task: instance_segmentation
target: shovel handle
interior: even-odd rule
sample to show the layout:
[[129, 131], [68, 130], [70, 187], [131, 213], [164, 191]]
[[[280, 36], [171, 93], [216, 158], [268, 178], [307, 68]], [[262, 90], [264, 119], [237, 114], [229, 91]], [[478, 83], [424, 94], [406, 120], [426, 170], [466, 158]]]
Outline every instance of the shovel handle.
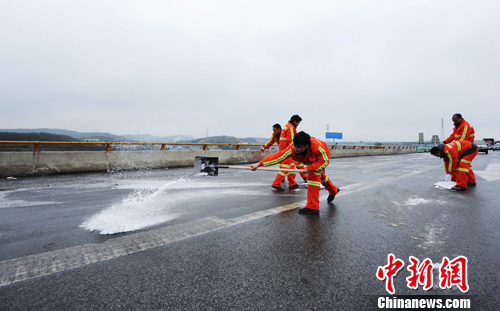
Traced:
[[[305, 170], [303, 169], [282, 169], [274, 168], [260, 167], [256, 170], [267, 171], [277, 171], [290, 172], [294, 172], [305, 173]], [[251, 170], [251, 168], [247, 166], [235, 166], [229, 165], [227, 166], [219, 166], [219, 168], [239, 169], [246, 170]]]

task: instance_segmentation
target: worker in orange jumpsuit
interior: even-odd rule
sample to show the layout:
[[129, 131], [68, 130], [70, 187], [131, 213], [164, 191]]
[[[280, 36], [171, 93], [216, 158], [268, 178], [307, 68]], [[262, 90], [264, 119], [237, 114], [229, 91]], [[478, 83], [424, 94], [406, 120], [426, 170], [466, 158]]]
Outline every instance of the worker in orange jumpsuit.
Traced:
[[[302, 120], [302, 118], [297, 115], [293, 115], [288, 122], [285, 127], [283, 127], [280, 135], [279, 146], [279, 151], [286, 149], [289, 145], [293, 143], [293, 139], [297, 132], [296, 129]], [[273, 182], [272, 187], [278, 191], [285, 191], [281, 186], [283, 180], [287, 177], [288, 181], [289, 189], [295, 189], [299, 187], [296, 183], [295, 178], [295, 172], [288, 172], [280, 171]], [[293, 160], [291, 159], [287, 159], [280, 163], [280, 169], [293, 169], [295, 168]]]
[[279, 141], [281, 133], [281, 129], [282, 131], [280, 124], [276, 123], [278, 124], [273, 125], [273, 134], [269, 140], [260, 150], [263, 151], [266, 149], [268, 149], [275, 143], [277, 143], [279, 147]]
[[446, 173], [448, 174], [445, 178], [446, 181], [452, 180], [456, 181], [456, 185], [451, 189], [462, 191], [467, 189], [467, 185], [475, 185], [476, 181], [474, 173], [471, 166], [472, 161], [479, 151], [477, 145], [468, 141], [455, 141], [448, 144], [441, 144], [436, 147], [431, 148], [431, 154], [438, 157], [442, 158], [444, 163]]
[[[302, 120], [299, 115], [293, 115], [285, 128], [286, 133], [282, 134], [280, 138], [280, 142], [282, 142], [280, 145], [281, 148], [285, 148], [293, 142], [293, 139], [297, 132], [296, 129]], [[304, 169], [304, 164], [297, 161], [289, 161], [292, 163], [289, 167], [285, 166], [288, 164], [283, 164], [283, 168], [290, 168]], [[300, 172], [300, 176], [303, 178], [304, 182], [307, 182], [307, 174]], [[295, 176], [296, 176], [294, 172], [288, 172], [287, 175], [290, 176], [295, 180]], [[283, 180], [283, 178], [277, 176], [275, 182], [280, 179]], [[298, 188], [298, 185], [294, 184], [296, 185], [291, 188]], [[289, 182], [289, 188], [290, 186], [290, 181]], [[285, 137], [286, 139], [286, 144], [285, 141]], [[278, 182], [281, 184], [281, 181]]]
[[294, 137], [293, 143], [286, 148], [274, 154], [265, 157], [259, 162], [251, 165], [250, 168], [254, 170], [261, 166], [267, 166], [272, 165], [291, 159], [303, 163], [307, 165], [306, 170], [308, 187], [307, 202], [305, 207], [299, 209], [299, 213], [310, 214], [315, 214], [319, 213], [319, 200], [320, 188], [322, 184], [328, 190], [329, 194], [326, 202], [331, 203], [340, 190], [338, 187], [336, 187], [325, 173], [325, 170], [329, 163], [331, 153], [326, 143], [313, 137], [302, 131]]
[[446, 139], [444, 141], [445, 144], [451, 143], [453, 141], [469, 141], [473, 143], [475, 138], [475, 133], [474, 129], [467, 121], [463, 119], [462, 115], [459, 113], [457, 113], [452, 116], [452, 120], [455, 126], [451, 135]]

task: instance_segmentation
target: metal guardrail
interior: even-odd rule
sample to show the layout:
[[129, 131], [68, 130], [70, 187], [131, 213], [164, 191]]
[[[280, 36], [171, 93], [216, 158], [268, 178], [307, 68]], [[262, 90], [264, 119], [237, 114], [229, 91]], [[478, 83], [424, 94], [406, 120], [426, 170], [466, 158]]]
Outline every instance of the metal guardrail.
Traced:
[[[43, 144], [50, 145], [60, 144], [67, 145], [71, 144], [74, 145], [106, 145], [106, 151], [111, 151], [111, 145], [161, 145], [161, 150], [166, 150], [165, 146], [177, 146], [181, 145], [194, 146], [203, 146], [203, 150], [207, 150], [209, 146], [235, 146], [235, 150], [240, 150], [241, 146], [245, 147], [249, 146], [262, 147], [264, 144], [251, 144], [229, 143], [177, 143], [155, 142], [77, 142], [55, 141], [0, 141], [0, 144], [30, 144], [34, 145], [33, 152], [39, 152], [39, 146]], [[417, 149], [417, 146], [385, 146], [363, 145], [339, 145], [327, 145], [332, 149], [343, 149], [347, 150], [356, 149]]]

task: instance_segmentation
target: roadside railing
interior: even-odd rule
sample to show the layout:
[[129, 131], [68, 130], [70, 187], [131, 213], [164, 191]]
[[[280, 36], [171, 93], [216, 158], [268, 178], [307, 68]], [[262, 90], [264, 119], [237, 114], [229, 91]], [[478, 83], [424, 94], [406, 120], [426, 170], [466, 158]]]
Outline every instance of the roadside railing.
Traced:
[[[208, 146], [234, 146], [236, 150], [240, 150], [240, 147], [262, 147], [263, 144], [232, 143], [187, 143], [183, 142], [179, 143], [157, 142], [79, 142], [57, 141], [0, 141], [0, 144], [10, 144], [33, 145], [33, 152], [40, 152], [40, 145], [106, 145], [106, 151], [111, 151], [111, 146], [116, 145], [159, 145], [161, 146], [160, 150], [166, 150], [166, 146], [202, 146], [203, 150], [208, 150]], [[329, 148], [334, 149], [343, 149], [347, 150], [358, 149], [400, 149], [407, 150], [417, 149], [417, 146], [412, 146], [390, 145], [386, 146], [376, 145], [342, 145], [337, 144], [333, 145], [328, 145]]]

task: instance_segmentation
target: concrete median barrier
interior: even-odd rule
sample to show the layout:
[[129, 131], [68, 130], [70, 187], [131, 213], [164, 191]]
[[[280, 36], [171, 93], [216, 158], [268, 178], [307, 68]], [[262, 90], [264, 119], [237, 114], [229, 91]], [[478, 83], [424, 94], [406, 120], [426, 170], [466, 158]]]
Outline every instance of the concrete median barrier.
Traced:
[[[0, 176], [20, 176], [91, 172], [98, 172], [116, 170], [187, 167], [193, 166], [195, 156], [214, 157], [219, 157], [219, 164], [235, 164], [254, 163], [261, 160], [263, 156], [271, 154], [276, 151], [242, 150], [173, 150], [163, 151], [75, 151], [71, 152], [65, 151], [23, 152], [0, 152]], [[417, 152], [416, 148], [409, 147], [397, 148], [390, 148], [369, 149], [332, 149], [332, 158], [341, 157], [370, 156], [412, 153]]]

